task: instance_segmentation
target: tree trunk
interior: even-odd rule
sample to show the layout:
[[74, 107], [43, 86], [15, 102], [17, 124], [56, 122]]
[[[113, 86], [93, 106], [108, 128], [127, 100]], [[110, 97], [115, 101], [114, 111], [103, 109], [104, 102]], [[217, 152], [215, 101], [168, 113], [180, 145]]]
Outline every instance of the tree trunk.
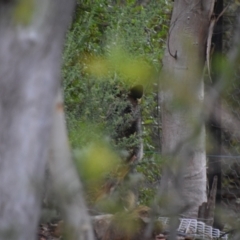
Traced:
[[163, 78], [161, 82], [161, 99], [160, 97], [162, 116], [162, 151], [167, 161], [163, 172], [160, 192], [162, 196], [168, 197], [168, 204], [163, 206], [166, 211], [172, 211], [176, 214], [181, 214], [186, 217], [197, 218], [198, 208], [202, 203], [206, 201], [206, 167], [205, 144], [205, 134], [203, 114], [201, 110], [204, 97], [203, 73], [203, 69], [205, 57], [205, 49], [209, 26], [214, 4], [214, 0], [194, 0], [190, 1], [182, 0], [176, 0], [174, 4], [166, 50], [163, 61]]
[[41, 195], [46, 165], [48, 158], [54, 107], [57, 91], [59, 86], [62, 51], [65, 33], [71, 19], [71, 15], [74, 5], [74, 0], [13, 1], [0, 1], [0, 143], [0, 239], [9, 239], [30, 240], [35, 239], [40, 212]]
[[58, 201], [61, 211], [65, 221], [65, 228], [67, 232], [69, 239], [74, 240], [93, 240], [94, 238], [90, 218], [88, 215], [87, 210], [83, 196], [82, 186], [81, 185], [74, 165], [71, 158], [71, 154], [70, 149], [68, 143], [67, 132], [65, 122], [63, 107], [63, 99], [61, 89], [59, 88], [56, 101], [54, 115], [54, 121], [52, 129], [52, 133], [49, 165], [50, 183]]

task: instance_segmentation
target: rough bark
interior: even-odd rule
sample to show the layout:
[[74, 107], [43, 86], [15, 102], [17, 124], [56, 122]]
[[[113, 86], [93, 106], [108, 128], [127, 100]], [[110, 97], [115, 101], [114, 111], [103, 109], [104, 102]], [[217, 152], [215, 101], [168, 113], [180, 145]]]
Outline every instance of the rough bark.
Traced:
[[32, 12], [27, 12], [29, 18], [27, 22], [17, 15], [20, 6], [20, 14], [24, 9], [21, 5], [25, 1], [0, 1], [0, 143], [0, 239], [13, 239], [30, 240], [35, 239], [36, 231], [40, 213], [40, 189], [43, 183], [44, 176], [48, 154], [53, 115], [54, 102], [56, 95], [60, 77], [61, 57], [65, 33], [69, 23], [74, 4], [73, 0], [66, 1], [62, 0], [44, 0], [40, 1], [32, 1]]
[[213, 226], [214, 216], [214, 212], [216, 203], [217, 185], [218, 180], [217, 176], [214, 176], [213, 184], [212, 184], [210, 193], [209, 194], [208, 201], [203, 203], [202, 204], [199, 208], [198, 217], [198, 219], [202, 221], [208, 225], [209, 226]]
[[214, 0], [195, 0], [191, 1], [181, 0], [177, 0], [174, 4], [168, 40], [167, 41], [167, 47], [163, 61], [163, 80], [161, 84], [162, 130], [162, 151], [167, 160], [162, 179], [161, 190], [161, 196], [165, 195], [169, 198], [168, 205], [165, 209], [185, 216], [186, 217], [197, 217], [198, 208], [202, 203], [206, 201], [206, 168], [205, 145], [205, 133], [203, 117], [201, 111], [204, 95], [204, 88], [202, 78], [202, 73], [205, 57], [205, 47], [209, 26], [214, 4]]

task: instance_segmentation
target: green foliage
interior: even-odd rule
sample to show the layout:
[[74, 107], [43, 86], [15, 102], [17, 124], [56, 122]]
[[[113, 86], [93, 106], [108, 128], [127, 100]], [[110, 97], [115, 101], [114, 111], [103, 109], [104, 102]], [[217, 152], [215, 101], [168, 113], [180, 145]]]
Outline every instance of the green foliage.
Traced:
[[159, 185], [161, 168], [162, 164], [162, 161], [158, 156], [148, 152], [146, 155], [147, 155], [143, 161], [137, 166], [137, 171], [145, 176], [145, 180], [143, 185], [144, 186], [140, 188], [139, 194], [140, 192], [140, 197], [139, 197], [141, 205], [142, 204], [149, 205], [153, 202], [152, 201], [156, 195], [156, 187]]
[[[152, 125], [158, 122], [155, 112], [158, 107], [156, 104], [157, 90], [155, 83], [157, 80], [161, 60], [164, 50], [164, 45], [168, 29], [169, 18], [171, 7], [167, 1], [161, 0], [152, 1], [145, 7], [135, 4], [136, 1], [128, 1], [124, 4], [112, 3], [106, 0], [90, 1], [91, 0], [84, 1], [78, 0], [73, 23], [68, 34], [63, 58], [64, 62], [62, 70], [64, 79], [63, 83], [65, 98], [65, 107], [66, 111], [68, 128], [70, 133], [70, 142], [73, 148], [83, 148], [89, 145], [94, 140], [99, 142], [103, 139], [112, 145], [119, 149], [135, 144], [134, 139], [124, 139], [117, 143], [113, 139], [118, 135], [119, 126], [127, 123], [129, 116], [121, 116], [122, 109], [126, 108], [126, 102], [124, 99], [130, 86], [140, 82], [144, 85], [145, 94], [143, 102], [144, 143], [146, 151], [150, 150], [154, 152], [156, 144], [151, 140], [152, 128], [148, 128], [147, 125]], [[140, 172], [150, 174], [147, 170], [147, 166], [142, 165]], [[124, 96], [120, 98], [117, 97], [120, 93]], [[146, 157], [152, 159], [152, 155]], [[159, 173], [151, 177], [159, 176]]]

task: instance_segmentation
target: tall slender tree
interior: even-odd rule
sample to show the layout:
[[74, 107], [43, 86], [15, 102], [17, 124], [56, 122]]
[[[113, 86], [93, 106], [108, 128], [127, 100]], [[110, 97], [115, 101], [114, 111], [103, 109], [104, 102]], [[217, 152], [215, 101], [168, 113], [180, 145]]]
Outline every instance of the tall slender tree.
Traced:
[[197, 217], [198, 212], [198, 208], [206, 199], [206, 166], [205, 143], [205, 133], [202, 109], [204, 97], [203, 71], [208, 33], [215, 1], [213, 0], [194, 0], [190, 1], [182, 0], [176, 0], [174, 4], [166, 50], [163, 60], [163, 77], [161, 83], [161, 96], [160, 100], [162, 109], [162, 152], [166, 159], [166, 164], [163, 173], [161, 187], [161, 195], [169, 196], [168, 203], [171, 208], [163, 207], [170, 211], [170, 209], [187, 217]]
[[[44, 0], [40, 1], [26, 0], [10, 1], [0, 1], [0, 143], [0, 239], [9, 239], [30, 240], [35, 239], [40, 214], [41, 198], [41, 190], [45, 174], [46, 166], [49, 155], [49, 148], [51, 137], [51, 131], [56, 136], [56, 129], [52, 130], [54, 119], [56, 122], [53, 126], [62, 125], [61, 116], [59, 121], [53, 117], [55, 102], [60, 83], [61, 56], [65, 33], [70, 22], [75, 0]], [[81, 224], [79, 232], [75, 229], [72, 239], [92, 239], [91, 226], [85, 210], [80, 211], [78, 206], [83, 207], [85, 203], [77, 204], [83, 198], [75, 197], [74, 207], [70, 208], [71, 214], [66, 214], [68, 219], [72, 215], [70, 222], [76, 220]], [[69, 168], [65, 169], [66, 173], [57, 184], [65, 187], [69, 186], [67, 191], [74, 195], [81, 187], [79, 183], [69, 181]], [[58, 140], [52, 147], [59, 149], [58, 143], [67, 141]], [[68, 197], [67, 205], [71, 204], [72, 195]], [[71, 227], [77, 227], [75, 222]], [[64, 168], [58, 166], [58, 170]], [[75, 216], [80, 213], [79, 217]]]

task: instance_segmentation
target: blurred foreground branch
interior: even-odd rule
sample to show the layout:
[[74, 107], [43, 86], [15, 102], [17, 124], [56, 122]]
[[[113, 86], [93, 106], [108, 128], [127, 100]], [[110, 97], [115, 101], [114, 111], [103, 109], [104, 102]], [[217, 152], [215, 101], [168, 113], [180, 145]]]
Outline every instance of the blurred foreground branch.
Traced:
[[[70, 160], [70, 156], [67, 142], [63, 116], [55, 114], [55, 120], [53, 126], [53, 113], [57, 93], [59, 89], [61, 70], [61, 63], [65, 34], [70, 22], [73, 9], [75, 4], [74, 0], [44, 0], [40, 1], [0, 1], [0, 143], [0, 239], [31, 240], [36, 238], [37, 227], [39, 222], [42, 190], [49, 153], [52, 125], [54, 138], [56, 134], [56, 140], [53, 144], [53, 149], [60, 152], [52, 151], [56, 159], [50, 162], [56, 165], [49, 168], [56, 179], [53, 186], [57, 189], [62, 186], [62, 200], [65, 217], [75, 239], [93, 239], [91, 229], [82, 198], [80, 184]], [[62, 105], [58, 99], [57, 112], [61, 114]], [[61, 134], [61, 138], [57, 138]]]
[[63, 99], [62, 94], [60, 88], [59, 89], [55, 105], [54, 116], [54, 122], [52, 132], [49, 166], [49, 171], [54, 191], [56, 196], [60, 203], [60, 209], [62, 210], [65, 221], [65, 225], [67, 229], [67, 234], [70, 234], [72, 240], [93, 240], [93, 233], [85, 202], [83, 197], [83, 193], [81, 183], [72, 160], [69, 146], [68, 141], [65, 121], [63, 107]]

